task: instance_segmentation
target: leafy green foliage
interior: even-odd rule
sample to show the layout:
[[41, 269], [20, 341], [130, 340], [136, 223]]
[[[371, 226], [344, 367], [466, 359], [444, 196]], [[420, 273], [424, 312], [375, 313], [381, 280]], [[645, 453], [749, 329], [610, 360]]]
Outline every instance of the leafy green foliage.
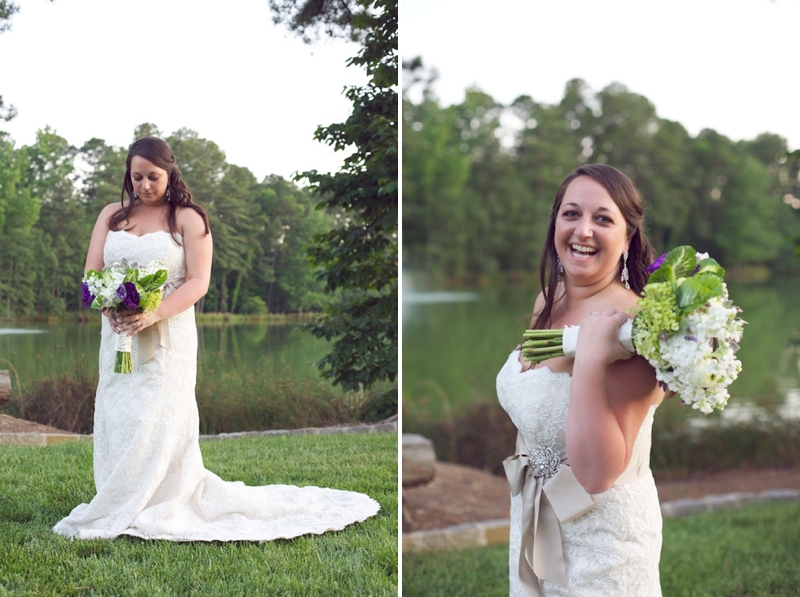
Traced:
[[0, 0], [0, 33], [1, 33], [10, 29], [10, 20], [13, 15], [19, 11], [19, 7], [9, 0]]
[[667, 283], [673, 288], [676, 286], [677, 282], [674, 270], [672, 266], [665, 263], [648, 277], [648, 283]]
[[684, 278], [690, 275], [696, 266], [697, 262], [696, 254], [692, 246], [684, 245], [671, 250], [667, 255], [662, 266], [668, 266], [672, 268], [675, 278]]
[[678, 286], [676, 294], [678, 306], [682, 313], [688, 313], [707, 302], [711, 299], [722, 295], [724, 291], [722, 280], [718, 276], [711, 274], [698, 274], [694, 276], [686, 279]]
[[363, 35], [363, 28], [358, 25], [367, 15], [369, 3], [357, 0], [268, 0], [274, 15], [273, 20], [276, 24], [285, 23], [290, 30], [300, 35], [305, 42], [309, 43], [318, 38], [320, 28], [328, 37], [345, 37], [355, 41], [360, 40]]
[[338, 215], [337, 226], [329, 232], [316, 235], [308, 252], [311, 263], [321, 269], [318, 276], [329, 293], [338, 293], [338, 301], [327, 309], [324, 319], [304, 327], [316, 336], [333, 341], [332, 351], [317, 363], [323, 375], [346, 389], [366, 388], [381, 380], [395, 380], [397, 373], [397, 224], [398, 220], [397, 55], [397, 0], [366, 0], [357, 4], [365, 10], [350, 21], [350, 26], [363, 35], [363, 45], [358, 55], [349, 60], [348, 65], [363, 67], [370, 78], [367, 86], [347, 88], [345, 95], [352, 102], [353, 111], [346, 121], [318, 129], [314, 137], [340, 151], [354, 147], [355, 151], [345, 159], [343, 168], [335, 174], [323, 174], [316, 171], [305, 172], [298, 177], [308, 179], [320, 200], [317, 207]]
[[452, 282], [472, 282], [501, 272], [524, 277], [537, 270], [553, 197], [563, 177], [583, 163], [609, 163], [631, 176], [645, 199], [648, 232], [658, 253], [685, 244], [713, 255], [726, 266], [759, 266], [776, 270], [797, 268], [793, 244], [800, 236], [800, 160], [790, 157], [785, 138], [767, 132], [750, 141], [735, 142], [707, 128], [692, 138], [682, 125], [659, 117], [651, 101], [616, 82], [595, 93], [580, 78], [567, 83], [561, 101], [551, 106], [524, 95], [505, 106], [480, 89], [466, 89], [463, 101], [445, 106], [435, 96], [432, 85], [435, 75], [424, 70], [420, 59], [407, 61], [403, 102], [403, 234], [404, 266], [410, 271]]

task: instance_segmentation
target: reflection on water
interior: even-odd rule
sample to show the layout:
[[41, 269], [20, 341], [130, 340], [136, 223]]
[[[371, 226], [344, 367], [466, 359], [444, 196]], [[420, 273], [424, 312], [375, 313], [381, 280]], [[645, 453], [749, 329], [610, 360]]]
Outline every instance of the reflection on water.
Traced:
[[439, 303], [446, 303], [466, 301], [475, 301], [480, 298], [480, 294], [476, 292], [451, 292], [411, 292], [403, 294], [403, 303], [416, 304]]
[[[496, 401], [495, 377], [529, 322], [536, 291], [529, 288], [500, 288], [475, 293], [409, 293], [414, 308], [403, 310], [403, 402], [404, 422], [412, 432], [416, 421], [442, 420], [447, 403], [456, 414], [469, 404]], [[800, 311], [796, 307], [794, 297], [800, 296], [800, 280], [781, 280], [773, 283], [757, 286], [729, 285], [731, 298], [743, 309], [742, 317], [748, 322], [738, 355], [743, 365], [743, 371], [729, 389], [731, 397], [725, 411], [706, 416], [678, 404], [677, 400], [666, 401], [659, 409], [661, 417], [674, 417], [685, 420], [687, 425], [697, 428], [713, 425], [774, 419], [800, 420]], [[415, 294], [435, 296], [436, 300], [417, 300]]]
[[[260, 376], [299, 380], [319, 377], [319, 371], [312, 364], [326, 354], [328, 347], [325, 342], [299, 330], [293, 325], [268, 325], [265, 321], [245, 324], [224, 324], [202, 325], [198, 326], [198, 373], [208, 379], [221, 379], [230, 375], [241, 376], [256, 373]], [[78, 366], [91, 375], [97, 372], [100, 340], [100, 318], [83, 323], [48, 324], [45, 329], [23, 326], [0, 329], [0, 369], [15, 369], [22, 384], [45, 377], [73, 373]]]

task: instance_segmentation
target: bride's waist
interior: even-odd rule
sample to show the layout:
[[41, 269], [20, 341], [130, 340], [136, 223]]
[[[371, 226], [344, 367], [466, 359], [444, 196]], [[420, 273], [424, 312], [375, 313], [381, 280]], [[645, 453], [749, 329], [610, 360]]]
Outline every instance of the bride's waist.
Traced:
[[[625, 469], [616, 480], [612, 486], [612, 488], [626, 485], [647, 477], [653, 477], [649, 466], [650, 460], [649, 456], [650, 446], [648, 441], [645, 446], [644, 444], [635, 446], [631, 459]], [[570, 465], [563, 442], [541, 442], [532, 441], [529, 437], [524, 434], [520, 433], [524, 439], [523, 445], [517, 445], [517, 453], [521, 450], [527, 450], [529, 454], [537, 453], [544, 449], [549, 449], [559, 458], [561, 465]], [[551, 443], [556, 445], [547, 445]]]

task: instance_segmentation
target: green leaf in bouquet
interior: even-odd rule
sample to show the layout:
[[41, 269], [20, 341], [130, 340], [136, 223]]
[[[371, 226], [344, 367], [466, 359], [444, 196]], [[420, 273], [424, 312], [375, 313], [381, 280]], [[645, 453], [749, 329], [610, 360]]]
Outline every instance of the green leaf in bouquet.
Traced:
[[676, 293], [677, 304], [681, 313], [686, 314], [708, 302], [711, 299], [722, 295], [724, 291], [724, 287], [720, 278], [714, 274], [701, 274], [699, 273], [694, 276], [683, 280], [677, 288]]
[[142, 289], [146, 292], [150, 292], [158, 289], [165, 284], [168, 276], [166, 269], [161, 269], [147, 276], [145, 276], [138, 281]]
[[131, 282], [135, 284], [138, 280], [139, 272], [137, 269], [129, 269], [126, 273], [124, 278], [124, 282]]
[[676, 248], [670, 251], [664, 261], [663, 265], [658, 269], [662, 269], [666, 266], [671, 266], [676, 279], [689, 277], [697, 265], [697, 259], [695, 250], [691, 246], [685, 245]]
[[721, 278], [724, 276], [724, 269], [719, 265], [717, 261], [712, 258], [706, 258], [702, 260], [698, 263], [699, 269], [697, 274], [703, 274], [707, 273], [715, 275]]
[[665, 263], [651, 274], [648, 279], [647, 284], [668, 282], [674, 289], [676, 283], [676, 277], [672, 266], [667, 264], [665, 260]]

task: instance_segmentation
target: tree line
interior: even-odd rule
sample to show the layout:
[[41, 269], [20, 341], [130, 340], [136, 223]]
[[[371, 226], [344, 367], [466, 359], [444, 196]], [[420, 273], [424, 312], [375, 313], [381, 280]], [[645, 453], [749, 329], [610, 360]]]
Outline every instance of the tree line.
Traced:
[[[198, 203], [208, 209], [215, 248], [210, 288], [197, 310], [224, 313], [286, 313], [320, 309], [331, 302], [305, 253], [313, 237], [331, 230], [341, 213], [314, 209], [318, 201], [309, 190], [274, 174], [259, 182], [247, 168], [227, 163], [224, 152], [212, 141], [200, 138], [196, 132], [183, 128], [165, 137], [153, 124], [141, 124], [134, 132], [133, 139], [148, 135], [162, 136], [170, 144], [186, 181]], [[77, 148], [48, 127], [38, 132], [34, 144], [19, 147], [5, 134], [0, 132], [0, 317], [59, 314], [80, 308], [80, 282], [92, 229], [101, 209], [109, 203], [119, 203], [128, 147], [114, 147], [95, 137]]]
[[[554, 193], [565, 176], [583, 163], [609, 163], [629, 175], [639, 187], [646, 204], [649, 236], [659, 253], [684, 243], [711, 254], [725, 266], [756, 266], [773, 270], [797, 269], [793, 247], [800, 235], [800, 160], [790, 159], [786, 139], [766, 132], [752, 140], [734, 141], [709, 128], [692, 137], [680, 123], [658, 117], [654, 103], [617, 82], [595, 93], [580, 78], [569, 81], [559, 104], [542, 103], [525, 94], [505, 106], [478, 88], [467, 89], [461, 104], [442, 106], [433, 90], [433, 78], [417, 59], [404, 65], [403, 120], [403, 268], [435, 278], [467, 279], [476, 276], [537, 271]], [[421, 99], [412, 101], [412, 89]]]

